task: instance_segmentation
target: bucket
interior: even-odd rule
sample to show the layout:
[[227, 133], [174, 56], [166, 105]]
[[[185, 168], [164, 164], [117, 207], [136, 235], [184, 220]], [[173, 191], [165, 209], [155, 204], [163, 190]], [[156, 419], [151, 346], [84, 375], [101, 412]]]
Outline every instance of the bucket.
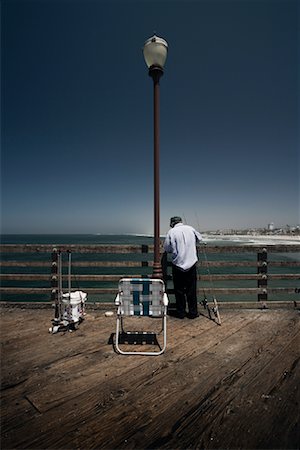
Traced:
[[62, 314], [63, 320], [66, 320], [70, 322], [78, 322], [81, 318], [82, 320], [84, 315], [85, 309], [85, 302], [87, 298], [87, 293], [80, 291], [74, 291], [76, 292], [66, 293], [62, 295]]

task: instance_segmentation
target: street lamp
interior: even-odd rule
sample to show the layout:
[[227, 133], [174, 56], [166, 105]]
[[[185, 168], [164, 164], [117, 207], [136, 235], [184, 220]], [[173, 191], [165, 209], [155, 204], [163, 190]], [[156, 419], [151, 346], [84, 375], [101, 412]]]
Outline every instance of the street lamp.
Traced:
[[144, 58], [149, 70], [149, 76], [151, 76], [153, 80], [154, 92], [154, 253], [153, 276], [155, 278], [162, 278], [162, 271], [160, 257], [160, 200], [159, 177], [159, 82], [160, 78], [163, 74], [163, 70], [167, 55], [168, 47], [167, 41], [155, 35], [145, 42], [143, 50]]

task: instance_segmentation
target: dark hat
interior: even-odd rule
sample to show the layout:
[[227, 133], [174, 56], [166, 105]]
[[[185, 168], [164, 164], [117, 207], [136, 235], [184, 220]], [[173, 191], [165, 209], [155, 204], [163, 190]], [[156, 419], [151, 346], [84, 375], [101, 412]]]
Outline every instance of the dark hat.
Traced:
[[182, 218], [178, 216], [173, 216], [175, 217], [171, 217], [170, 222], [170, 227], [174, 227], [177, 223], [181, 223], [182, 222]]

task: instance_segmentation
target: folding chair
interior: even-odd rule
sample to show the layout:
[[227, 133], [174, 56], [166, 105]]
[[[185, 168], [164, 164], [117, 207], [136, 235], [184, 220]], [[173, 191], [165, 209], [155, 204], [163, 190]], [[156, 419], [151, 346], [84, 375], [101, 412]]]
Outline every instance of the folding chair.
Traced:
[[[119, 281], [119, 289], [114, 303], [118, 306], [117, 313], [116, 336], [115, 346], [118, 352], [124, 355], [150, 355], [154, 356], [162, 354], [165, 350], [166, 346], [166, 323], [168, 299], [163, 281], [159, 279], [133, 278], [124, 278]], [[162, 318], [162, 328], [159, 332], [139, 331], [125, 331], [123, 325], [123, 318], [130, 317], [143, 317]], [[120, 344], [124, 344], [124, 340], [128, 343], [147, 343], [150, 335], [156, 339], [150, 343], [155, 344], [161, 349], [158, 351], [125, 351], [120, 348]], [[156, 337], [163, 332], [163, 346], [160, 345]]]

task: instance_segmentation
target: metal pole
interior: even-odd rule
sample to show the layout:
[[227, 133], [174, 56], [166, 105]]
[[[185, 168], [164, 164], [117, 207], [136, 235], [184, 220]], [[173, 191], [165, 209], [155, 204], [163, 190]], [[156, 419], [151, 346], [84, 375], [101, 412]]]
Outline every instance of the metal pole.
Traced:
[[159, 100], [159, 82], [160, 78], [163, 74], [163, 70], [159, 67], [151, 67], [149, 70], [149, 75], [153, 78], [154, 94], [154, 253], [153, 274], [153, 278], [163, 278], [160, 256], [160, 169], [160, 150], [159, 143], [160, 139], [159, 120], [160, 107]]
[[68, 254], [68, 289], [69, 297], [69, 301], [71, 301], [71, 251], [69, 251]]

